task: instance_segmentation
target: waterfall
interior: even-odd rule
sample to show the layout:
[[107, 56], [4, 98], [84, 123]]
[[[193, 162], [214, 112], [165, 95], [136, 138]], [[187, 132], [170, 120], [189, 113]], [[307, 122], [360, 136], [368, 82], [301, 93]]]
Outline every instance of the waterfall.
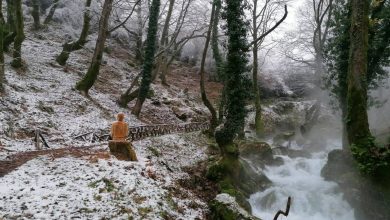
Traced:
[[283, 159], [284, 164], [280, 166], [267, 166], [263, 171], [268, 178], [273, 182], [273, 186], [263, 191], [255, 193], [250, 196], [249, 201], [252, 207], [253, 216], [254, 215], [265, 220], [272, 220], [277, 211], [285, 209], [288, 196], [292, 196], [292, 203], [288, 217], [279, 216], [278, 220], [284, 219], [293, 220], [355, 220], [354, 212], [350, 205], [343, 199], [343, 195], [336, 183], [332, 182], [326, 181], [321, 177], [321, 170], [327, 161], [327, 155], [330, 150], [341, 147], [340, 143], [336, 143], [329, 141], [327, 149], [321, 152], [313, 153], [310, 158], [296, 157], [298, 158], [291, 158], [287, 156], [277, 155]]

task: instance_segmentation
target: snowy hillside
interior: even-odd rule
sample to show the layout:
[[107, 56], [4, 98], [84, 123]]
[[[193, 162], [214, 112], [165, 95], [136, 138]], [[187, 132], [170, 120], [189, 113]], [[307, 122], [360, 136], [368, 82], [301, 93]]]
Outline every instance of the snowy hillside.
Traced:
[[[90, 92], [90, 97], [85, 97], [72, 88], [85, 73], [92, 54], [93, 40], [85, 48], [72, 54], [66, 67], [59, 66], [54, 59], [60, 52], [63, 40], [60, 27], [53, 26], [48, 30], [38, 33], [29, 32], [23, 44], [25, 67], [24, 71], [16, 71], [7, 65], [6, 72], [6, 97], [1, 97], [0, 158], [3, 162], [9, 159], [17, 160], [18, 153], [35, 150], [33, 136], [36, 129], [41, 130], [51, 148], [58, 148], [96, 146], [76, 155], [61, 154], [41, 156], [26, 162], [15, 170], [7, 170], [6, 163], [2, 163], [2, 174], [7, 174], [0, 179], [0, 217], [34, 219], [104, 218], [137, 219], [187, 219], [204, 218], [207, 208], [206, 204], [189, 191], [178, 185], [178, 180], [189, 179], [188, 174], [183, 169], [207, 158], [205, 151], [207, 144], [204, 136], [198, 132], [189, 134], [172, 134], [167, 136], [133, 142], [140, 162], [125, 162], [119, 161], [110, 155], [105, 142], [99, 144], [77, 141], [72, 137], [87, 132], [108, 133], [110, 125], [118, 112], [124, 112], [130, 126], [154, 123], [181, 123], [195, 121], [206, 121], [207, 115], [199, 97], [196, 69], [189, 66], [175, 65], [174, 76], [167, 76], [172, 83], [171, 87], [164, 87], [157, 83], [153, 87], [154, 94], [145, 104], [140, 121], [130, 113], [130, 108], [134, 103], [130, 103], [128, 108], [120, 108], [116, 102], [119, 97], [126, 89], [139, 71], [126, 63], [131, 57], [128, 52], [115, 43], [109, 43], [112, 53], [104, 55], [104, 64], [97, 82]], [[179, 119], [177, 114], [186, 114], [185, 118]], [[8, 64], [11, 57], [6, 56]], [[220, 88], [216, 85], [212, 88]]]

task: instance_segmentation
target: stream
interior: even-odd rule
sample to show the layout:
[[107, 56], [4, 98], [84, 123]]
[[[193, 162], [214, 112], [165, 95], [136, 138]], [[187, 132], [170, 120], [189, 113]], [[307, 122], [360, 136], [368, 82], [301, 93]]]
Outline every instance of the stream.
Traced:
[[[278, 220], [284, 219], [291, 220], [355, 220], [354, 212], [350, 205], [343, 199], [343, 195], [336, 183], [332, 182], [326, 181], [321, 176], [321, 170], [327, 161], [327, 155], [330, 150], [334, 149], [341, 148], [341, 144], [336, 141], [328, 141], [327, 145], [328, 149], [311, 154], [311, 158], [296, 157], [298, 158], [291, 158], [287, 156], [277, 155], [283, 159], [284, 164], [280, 166], [267, 166], [264, 171], [265, 175], [275, 184], [266, 190], [250, 195], [249, 202], [252, 207], [252, 214], [264, 220], [272, 220], [278, 210], [285, 210], [288, 196], [292, 196], [292, 202], [288, 217], [280, 215]], [[299, 148], [296, 144], [293, 148]]]

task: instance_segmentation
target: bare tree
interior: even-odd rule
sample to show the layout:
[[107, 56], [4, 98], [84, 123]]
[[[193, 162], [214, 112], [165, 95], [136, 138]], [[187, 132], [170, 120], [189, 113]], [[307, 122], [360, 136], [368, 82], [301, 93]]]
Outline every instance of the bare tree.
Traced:
[[87, 95], [90, 88], [92, 87], [98, 76], [103, 56], [104, 47], [108, 32], [108, 26], [110, 14], [111, 13], [113, 0], [105, 0], [104, 3], [102, 12], [101, 17], [99, 23], [99, 31], [97, 39], [93, 57], [89, 68], [86, 74], [83, 79], [76, 84], [76, 88], [86, 95]]
[[22, 0], [15, 0], [15, 26], [16, 24], [15, 31], [16, 35], [14, 41], [14, 43], [13, 60], [11, 64], [13, 68], [18, 68], [22, 66], [22, 54], [21, 47], [22, 49], [22, 44], [25, 38], [24, 31], [23, 11], [22, 8]]
[[[324, 70], [324, 56], [323, 52], [325, 43], [328, 37], [329, 29], [329, 22], [333, 7], [333, 0], [307, 0], [303, 7], [299, 10], [300, 19], [300, 25], [298, 31], [288, 33], [284, 39], [282, 44], [285, 49], [284, 52], [287, 58], [297, 63], [310, 68], [314, 70], [318, 80], [323, 76]], [[319, 86], [319, 80], [316, 85]]]
[[154, 80], [159, 72], [162, 84], [167, 85], [166, 76], [169, 70], [169, 66], [170, 66], [174, 59], [180, 52], [183, 47], [191, 40], [196, 38], [200, 38], [205, 36], [203, 31], [207, 26], [205, 22], [206, 17], [199, 16], [200, 12], [195, 9], [199, 6], [194, 4], [194, 0], [183, 0], [181, 5], [180, 10], [175, 19], [170, 19], [176, 21], [172, 24], [176, 24], [171, 32], [167, 36], [167, 41], [169, 37], [169, 40], [162, 47], [160, 44], [160, 49], [156, 56], [163, 56], [162, 62], [159, 64], [161, 72], [156, 70], [154, 77]]
[[56, 57], [56, 61], [61, 65], [65, 65], [68, 59], [71, 52], [81, 49], [85, 44], [87, 42], [87, 38], [90, 26], [91, 17], [89, 8], [91, 5], [92, 0], [86, 0], [83, 21], [83, 25], [81, 33], [79, 39], [76, 41], [64, 44], [63, 47], [61, 54]]
[[59, 4], [59, 0], [54, 0], [52, 5], [47, 16], [46, 17], [44, 21], [44, 24], [47, 24], [51, 22], [55, 12]]
[[40, 20], [40, 9], [39, 0], [32, 0], [32, 9], [31, 14], [33, 18], [34, 22], [34, 26], [33, 26], [35, 30], [37, 30], [41, 27]]
[[[258, 78], [259, 60], [258, 53], [262, 43], [264, 42], [265, 37], [273, 31], [284, 21], [288, 14], [287, 7], [284, 1], [274, 0], [267, 0], [263, 1], [263, 6], [260, 8], [257, 0], [253, 0], [252, 17], [252, 23], [251, 32], [253, 41], [249, 44], [252, 46], [253, 62], [252, 76], [253, 78], [253, 89], [256, 113], [255, 114], [255, 128], [257, 135], [262, 135], [264, 127], [261, 115], [261, 106], [260, 93], [258, 83]], [[275, 22], [275, 16], [283, 7], [284, 4], [284, 14], [280, 19]]]
[[210, 128], [209, 131], [211, 135], [214, 135], [215, 129], [217, 127], [218, 123], [217, 113], [214, 107], [207, 97], [207, 95], [205, 89], [205, 63], [208, 49], [211, 37], [213, 27], [213, 23], [215, 18], [216, 4], [212, 2], [212, 10], [210, 18], [209, 26], [207, 31], [206, 40], [202, 56], [200, 70], [200, 87], [201, 97], [204, 104], [207, 107], [211, 114], [210, 124]]
[[[5, 34], [5, 22], [3, 16], [2, 19], [0, 17], [0, 94], [4, 92], [5, 75], [4, 50], [2, 45], [3, 45]], [[2, 0], [0, 0], [0, 7], [2, 4]], [[0, 8], [1, 10], [1, 6]]]

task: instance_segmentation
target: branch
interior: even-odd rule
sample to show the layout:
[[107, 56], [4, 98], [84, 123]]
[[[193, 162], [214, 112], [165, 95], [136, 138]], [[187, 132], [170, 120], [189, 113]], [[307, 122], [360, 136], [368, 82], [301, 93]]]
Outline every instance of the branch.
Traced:
[[277, 220], [280, 214], [281, 216], [281, 214], [287, 217], [289, 213], [291, 202], [291, 197], [288, 197], [287, 206], [286, 204], [286, 209], [285, 211], [279, 210], [276, 214], [273, 220]]
[[270, 29], [266, 32], [264, 33], [256, 39], [255, 39], [250, 43], [248, 47], [250, 47], [264, 38], [278, 27], [286, 18], [288, 13], [287, 6], [286, 4], [285, 7], [285, 12], [283, 17]]
[[130, 13], [123, 22], [122, 22], [107, 32], [111, 33], [119, 28], [125, 24], [132, 15], [135, 10], [136, 6], [141, 2], [141, 0], [137, 0], [137, 2], [135, 2], [135, 4], [132, 9]]

